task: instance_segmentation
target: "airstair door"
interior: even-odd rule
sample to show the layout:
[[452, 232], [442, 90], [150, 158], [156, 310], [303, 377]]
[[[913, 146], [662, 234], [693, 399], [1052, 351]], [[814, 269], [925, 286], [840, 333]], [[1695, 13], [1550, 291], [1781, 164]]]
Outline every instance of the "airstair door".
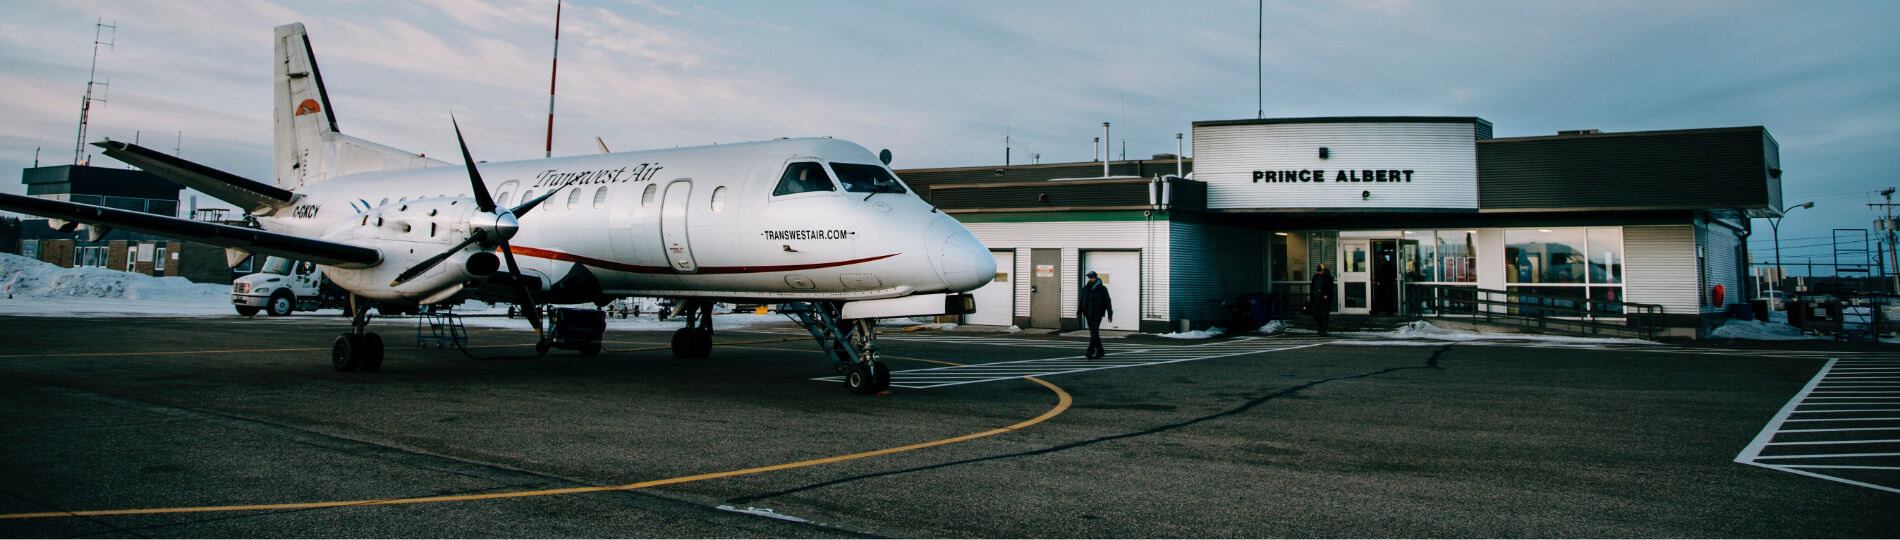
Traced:
[[671, 267], [680, 274], [696, 273], [697, 267], [692, 254], [688, 234], [688, 209], [692, 187], [691, 179], [678, 179], [667, 185], [662, 204], [661, 221], [661, 239], [665, 257]]

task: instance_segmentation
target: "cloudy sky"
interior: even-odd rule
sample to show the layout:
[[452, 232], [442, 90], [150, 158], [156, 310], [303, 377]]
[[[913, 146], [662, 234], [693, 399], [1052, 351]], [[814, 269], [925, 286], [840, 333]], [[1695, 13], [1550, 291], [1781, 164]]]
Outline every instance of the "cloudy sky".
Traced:
[[[563, 7], [555, 155], [594, 154], [598, 135], [615, 151], [804, 136], [832, 136], [895, 152], [895, 168], [1001, 164], [1008, 139], [1017, 161], [1088, 161], [1102, 122], [1114, 123], [1114, 154], [1138, 157], [1167, 152], [1194, 121], [1266, 117], [1401, 115], [1479, 116], [1494, 123], [1498, 137], [1547, 135], [1566, 129], [1625, 131], [1761, 125], [1781, 143], [1787, 203], [1816, 201], [1816, 209], [1794, 211], [1782, 230], [1783, 256], [1825, 255], [1829, 229], [1871, 227], [1876, 192], [1900, 180], [1900, 2], [1601, 1], [1557, 2], [1266, 1], [1262, 20], [1258, 1], [1144, 2], [674, 2], [663, 0], [572, 0]], [[542, 156], [555, 1], [399, 0], [277, 3], [233, 0], [60, 2], [13, 0], [0, 10], [0, 171], [45, 164], [71, 164], [97, 18], [117, 25], [115, 46], [98, 53], [98, 80], [111, 83], [93, 112], [88, 139], [134, 139], [252, 179], [270, 178], [270, 29], [292, 21], [306, 24], [343, 132], [431, 156], [456, 155], [448, 114], [460, 117], [478, 159], [498, 161]], [[19, 183], [0, 180], [0, 192], [23, 193]], [[1772, 246], [1761, 233], [1753, 251], [1765, 254]]]

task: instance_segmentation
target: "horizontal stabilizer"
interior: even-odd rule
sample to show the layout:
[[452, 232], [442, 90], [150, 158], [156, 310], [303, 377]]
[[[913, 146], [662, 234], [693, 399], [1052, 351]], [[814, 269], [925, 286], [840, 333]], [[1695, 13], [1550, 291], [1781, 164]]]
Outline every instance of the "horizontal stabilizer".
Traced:
[[0, 193], [0, 209], [96, 226], [101, 226], [221, 247], [239, 249], [269, 256], [277, 256], [345, 268], [362, 268], [374, 266], [382, 261], [381, 253], [373, 248], [265, 231], [111, 208], [11, 194]]
[[105, 155], [139, 168], [165, 179], [207, 194], [254, 214], [266, 214], [273, 210], [290, 206], [295, 196], [292, 192], [267, 184], [248, 179], [137, 145], [114, 141], [94, 142], [93, 144], [104, 149]]

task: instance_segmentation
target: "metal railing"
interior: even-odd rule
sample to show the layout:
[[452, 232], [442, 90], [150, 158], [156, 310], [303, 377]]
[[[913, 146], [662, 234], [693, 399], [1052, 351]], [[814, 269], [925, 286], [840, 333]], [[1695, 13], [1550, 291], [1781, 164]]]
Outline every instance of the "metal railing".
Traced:
[[1467, 286], [1407, 284], [1401, 314], [1407, 316], [1462, 320], [1478, 323], [1529, 328], [1591, 336], [1608, 335], [1649, 339], [1662, 328], [1662, 307], [1658, 305], [1485, 289]]

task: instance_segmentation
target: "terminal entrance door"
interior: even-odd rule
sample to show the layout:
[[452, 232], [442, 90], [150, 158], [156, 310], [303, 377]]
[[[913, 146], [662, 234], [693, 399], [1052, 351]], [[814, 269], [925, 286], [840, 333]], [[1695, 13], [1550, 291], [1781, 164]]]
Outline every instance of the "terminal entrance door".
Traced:
[[1064, 314], [1062, 308], [1062, 296], [1063, 286], [1060, 249], [1030, 249], [1031, 264], [1030, 325], [1036, 328], [1061, 328], [1061, 320]]
[[1371, 314], [1376, 315], [1397, 315], [1400, 291], [1398, 264], [1398, 240], [1372, 240], [1371, 295]]
[[1336, 279], [1339, 287], [1337, 308], [1339, 313], [1352, 314], [1370, 314], [1370, 294], [1372, 258], [1370, 241], [1366, 239], [1349, 239], [1341, 238], [1340, 243], [1340, 256]]

